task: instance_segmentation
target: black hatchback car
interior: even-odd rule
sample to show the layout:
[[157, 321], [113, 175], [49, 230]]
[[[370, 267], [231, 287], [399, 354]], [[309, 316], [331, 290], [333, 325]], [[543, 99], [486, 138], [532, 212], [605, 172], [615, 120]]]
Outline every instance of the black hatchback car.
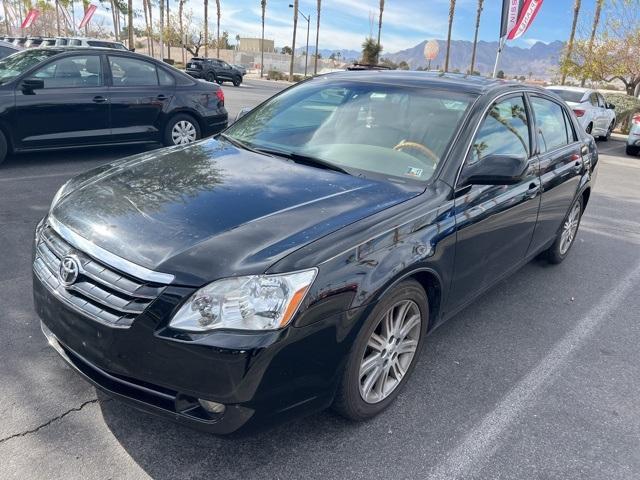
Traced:
[[27, 50], [0, 60], [0, 163], [9, 152], [115, 144], [159, 142], [169, 145], [190, 143], [202, 137], [217, 133], [226, 127], [228, 115], [224, 107], [224, 94], [218, 86], [195, 80], [178, 70], [146, 56], [114, 49], [65, 47], [48, 47]]
[[361, 71], [320, 76], [294, 86], [257, 107], [215, 139], [178, 149], [147, 153], [87, 172], [64, 185], [53, 200], [49, 213], [37, 227], [33, 264], [35, 305], [49, 341], [72, 367], [96, 386], [136, 406], [217, 433], [227, 433], [332, 407], [350, 419], [366, 419], [387, 408], [410, 377], [428, 332], [531, 259], [542, 254], [552, 263], [562, 262], [570, 252], [596, 176], [598, 159], [594, 139], [585, 133], [562, 99], [542, 89], [474, 77], [413, 72]]

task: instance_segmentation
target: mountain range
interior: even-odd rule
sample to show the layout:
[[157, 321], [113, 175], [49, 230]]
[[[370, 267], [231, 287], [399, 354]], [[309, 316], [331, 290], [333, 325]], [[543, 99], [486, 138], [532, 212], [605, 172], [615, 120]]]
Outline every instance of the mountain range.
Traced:
[[[552, 77], [559, 63], [565, 42], [555, 41], [548, 44], [537, 42], [529, 48], [524, 48], [507, 45], [502, 54], [499, 69], [504, 71], [507, 76], [521, 75], [528, 76], [530, 72], [537, 78], [547, 79]], [[427, 66], [427, 61], [424, 56], [424, 47], [427, 39], [411, 48], [388, 54], [383, 53], [381, 58], [386, 58], [396, 63], [406, 61], [412, 69]], [[472, 53], [473, 45], [472, 41], [453, 40], [451, 44], [450, 61], [450, 70], [458, 69], [464, 73], [469, 69]], [[477, 47], [476, 64], [475, 69], [486, 75], [492, 73], [495, 61], [498, 46], [498, 42], [479, 41]], [[347, 61], [360, 59], [361, 52], [349, 49], [337, 50], [319, 49], [323, 58], [327, 58], [333, 53], [340, 52], [340, 58]], [[446, 48], [446, 42], [438, 39], [439, 51], [437, 56], [431, 63], [431, 69], [443, 68]], [[298, 54], [304, 52], [305, 47], [296, 48]], [[314, 48], [310, 46], [310, 54], [313, 54]]]

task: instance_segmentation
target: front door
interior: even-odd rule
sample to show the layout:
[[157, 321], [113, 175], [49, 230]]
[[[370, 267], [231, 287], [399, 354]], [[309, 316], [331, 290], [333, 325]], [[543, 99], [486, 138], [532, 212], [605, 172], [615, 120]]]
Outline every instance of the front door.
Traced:
[[[540, 182], [538, 172], [538, 159], [533, 153], [531, 137], [531, 117], [523, 95], [517, 94], [500, 100], [492, 105], [479, 128], [461, 172], [456, 192], [455, 211], [457, 235], [452, 290], [448, 310], [456, 310], [489, 286], [521, 264], [526, 257], [536, 224], [540, 200]], [[520, 159], [528, 159], [529, 165], [527, 172], [519, 183], [512, 185], [482, 185], [464, 186], [465, 167], [476, 165], [489, 155], [503, 155]]]
[[104, 84], [104, 78], [100, 55], [92, 54], [83, 54], [54, 59], [28, 77], [43, 81], [45, 88], [32, 90], [23, 90], [19, 81], [15, 92], [16, 104], [12, 121], [14, 132], [14, 141], [17, 149], [74, 146], [106, 142], [109, 137], [109, 102], [107, 90]]
[[111, 101], [111, 124], [113, 141], [120, 142], [143, 141], [161, 141], [162, 113], [168, 109], [175, 93], [175, 86], [173, 78], [160, 69], [152, 62], [128, 56], [108, 55], [108, 62], [111, 75], [111, 85], [109, 89]]

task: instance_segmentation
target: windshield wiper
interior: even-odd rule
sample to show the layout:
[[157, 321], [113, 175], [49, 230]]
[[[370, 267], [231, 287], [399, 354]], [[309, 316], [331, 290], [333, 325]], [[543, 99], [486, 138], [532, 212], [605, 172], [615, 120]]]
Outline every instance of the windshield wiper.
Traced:
[[344, 174], [351, 175], [347, 170], [333, 163], [314, 157], [293, 152], [287, 152], [275, 149], [270, 149], [258, 148], [257, 151], [261, 153], [287, 158], [297, 163], [305, 164], [339, 172]]
[[262, 153], [251, 146], [224, 133], [219, 133], [219, 137], [223, 138], [235, 146], [255, 153]]

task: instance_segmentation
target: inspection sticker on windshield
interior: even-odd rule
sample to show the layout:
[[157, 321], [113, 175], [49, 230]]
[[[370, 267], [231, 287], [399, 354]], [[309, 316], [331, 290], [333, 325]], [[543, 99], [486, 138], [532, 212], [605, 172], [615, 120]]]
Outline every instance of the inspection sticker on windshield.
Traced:
[[414, 177], [421, 177], [423, 172], [423, 169], [414, 167], [409, 167], [408, 171], [407, 171], [406, 175]]

